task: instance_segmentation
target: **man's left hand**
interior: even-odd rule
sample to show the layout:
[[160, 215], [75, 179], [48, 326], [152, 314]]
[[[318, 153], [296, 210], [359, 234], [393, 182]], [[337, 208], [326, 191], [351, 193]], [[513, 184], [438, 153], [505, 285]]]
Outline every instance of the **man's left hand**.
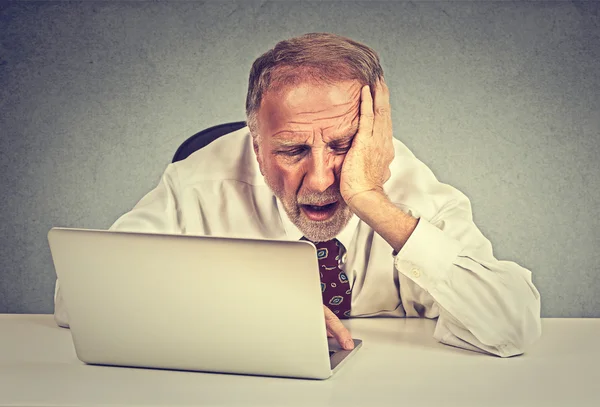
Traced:
[[373, 101], [369, 87], [364, 85], [361, 92], [359, 127], [352, 144], [343, 162], [340, 178], [340, 192], [346, 203], [351, 207], [353, 198], [366, 191], [374, 191], [383, 193], [383, 184], [391, 177], [389, 167], [394, 157], [391, 112], [389, 101], [389, 90], [383, 80], [379, 80], [376, 85]]

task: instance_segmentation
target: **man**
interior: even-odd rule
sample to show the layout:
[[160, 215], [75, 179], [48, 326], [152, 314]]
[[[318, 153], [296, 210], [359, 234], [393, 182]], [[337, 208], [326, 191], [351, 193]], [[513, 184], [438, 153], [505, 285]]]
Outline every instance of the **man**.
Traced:
[[[183, 161], [169, 165], [158, 186], [112, 226], [111, 230], [124, 230], [299, 240], [305, 238], [319, 245], [334, 242], [327, 250], [338, 250], [334, 266], [322, 264], [322, 276], [332, 268], [340, 280], [322, 282], [327, 332], [348, 349], [353, 347], [351, 337], [338, 318], [377, 316], [438, 318], [434, 337], [442, 343], [506, 357], [519, 354], [540, 335], [540, 298], [529, 271], [512, 262], [495, 260], [490, 243], [473, 224], [469, 200], [457, 190], [436, 180], [432, 172], [393, 136], [389, 95], [377, 54], [366, 46], [333, 34], [309, 34], [281, 42], [255, 61], [251, 70], [246, 105], [248, 127], [219, 139]], [[69, 325], [57, 282], [55, 318], [60, 325]], [[326, 301], [326, 293], [342, 287], [344, 292]]]

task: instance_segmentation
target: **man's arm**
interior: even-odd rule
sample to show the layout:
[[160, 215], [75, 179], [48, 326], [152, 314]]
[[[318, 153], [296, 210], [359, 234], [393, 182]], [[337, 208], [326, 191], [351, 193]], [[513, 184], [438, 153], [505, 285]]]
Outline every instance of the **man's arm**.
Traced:
[[[440, 309], [438, 322], [434, 336], [443, 343], [474, 350], [481, 350], [501, 356], [510, 356], [522, 353], [524, 348], [540, 336], [540, 296], [531, 281], [531, 272], [514, 263], [498, 261], [493, 257], [491, 244], [473, 224], [470, 203], [464, 195], [446, 185], [445, 191], [428, 197], [438, 209], [430, 220], [414, 218], [397, 207], [383, 191], [383, 184], [390, 178], [389, 167], [394, 155], [386, 155], [381, 146], [387, 146], [391, 143], [392, 133], [388, 90], [384, 83], [378, 83], [374, 104], [366, 87], [361, 95], [361, 113], [359, 130], [342, 168], [342, 194], [355, 214], [371, 227], [390, 244], [396, 256], [394, 263], [397, 270], [432, 296]], [[422, 167], [411, 181], [425, 188], [441, 185], [429, 170]]]
[[353, 198], [351, 208], [356, 215], [375, 230], [394, 249], [394, 253], [398, 253], [408, 240], [417, 226], [418, 220], [404, 212], [391, 202], [385, 193], [373, 190], [360, 193]]
[[[397, 270], [432, 296], [439, 308], [439, 316], [434, 337], [443, 343], [473, 350], [479, 350], [505, 357], [521, 354], [527, 346], [539, 338], [541, 333], [540, 314], [540, 296], [531, 279], [531, 272], [515, 263], [494, 259], [491, 243], [484, 237], [472, 221], [470, 204], [464, 196], [446, 203], [432, 219], [415, 219], [401, 211], [385, 197], [368, 194], [357, 197], [356, 203], [364, 199], [365, 208], [377, 208], [382, 210], [357, 210], [357, 214], [392, 246], [396, 255], [394, 263]], [[403, 303], [412, 300], [403, 294]]]

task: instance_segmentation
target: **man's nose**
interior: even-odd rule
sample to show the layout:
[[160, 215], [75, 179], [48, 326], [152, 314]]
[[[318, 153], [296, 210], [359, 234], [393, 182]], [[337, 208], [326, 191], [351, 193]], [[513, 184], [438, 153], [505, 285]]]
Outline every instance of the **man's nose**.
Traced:
[[333, 158], [326, 155], [317, 154], [312, 157], [309, 170], [308, 171], [305, 178], [305, 187], [314, 192], [323, 192], [329, 188], [335, 181], [335, 166]]

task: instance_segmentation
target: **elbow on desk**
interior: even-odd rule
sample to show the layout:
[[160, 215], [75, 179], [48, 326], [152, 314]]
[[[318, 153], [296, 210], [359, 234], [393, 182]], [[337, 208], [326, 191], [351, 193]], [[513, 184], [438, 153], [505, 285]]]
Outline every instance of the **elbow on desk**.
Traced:
[[512, 326], [508, 328], [505, 339], [504, 344], [496, 347], [497, 351], [492, 353], [502, 358], [517, 356], [526, 352], [541, 336], [541, 320], [539, 307], [536, 309], [528, 309], [524, 311], [520, 319], [516, 321]]
[[537, 300], [522, 308], [520, 312], [497, 314], [480, 320], [475, 324], [462, 323], [446, 312], [442, 312], [439, 316], [433, 337], [442, 343], [452, 346], [480, 352], [504, 358], [522, 355], [541, 337], [541, 324], [539, 298]]
[[529, 310], [525, 312], [523, 317], [520, 322], [521, 323], [518, 347], [519, 346], [522, 350], [521, 354], [528, 349], [536, 342], [538, 341], [542, 332], [540, 310], [538, 306], [536, 310]]
[[512, 312], [506, 314], [506, 324], [504, 336], [502, 333], [498, 333], [504, 337], [503, 345], [499, 346], [497, 355], [501, 357], [510, 357], [519, 355], [525, 353], [541, 336], [542, 331], [541, 322], [541, 299], [539, 293], [529, 282], [523, 294], [523, 298], [529, 298], [519, 307], [512, 308]]

